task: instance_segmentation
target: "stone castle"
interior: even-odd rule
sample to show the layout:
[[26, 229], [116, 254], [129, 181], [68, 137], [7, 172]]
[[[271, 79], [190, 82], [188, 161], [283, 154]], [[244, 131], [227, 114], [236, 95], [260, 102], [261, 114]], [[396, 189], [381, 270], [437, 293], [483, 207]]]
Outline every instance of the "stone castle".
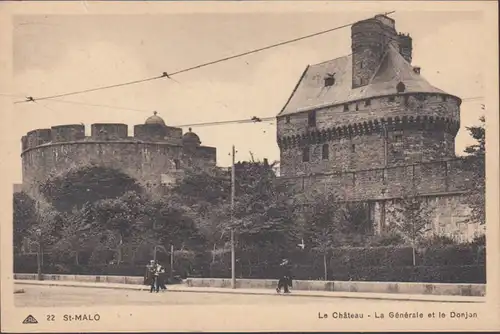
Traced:
[[280, 150], [280, 171], [282, 180], [300, 192], [317, 191], [335, 191], [344, 201], [360, 201], [366, 203], [376, 232], [391, 228], [389, 216], [400, 197], [408, 192], [417, 193], [435, 207], [432, 232], [456, 237], [464, 241], [484, 232], [478, 225], [467, 222], [469, 209], [465, 195], [475, 181], [455, 155], [455, 138], [460, 127], [460, 98], [434, 87], [423, 78], [420, 67], [412, 66], [412, 40], [410, 36], [396, 32], [395, 20], [383, 15], [355, 23], [351, 28], [352, 54], [318, 64], [307, 66], [282, 110], [277, 117], [277, 140]]
[[[463, 161], [455, 156], [455, 138], [460, 127], [460, 98], [434, 87], [423, 78], [420, 67], [412, 66], [412, 38], [396, 32], [394, 19], [381, 15], [352, 25], [352, 54], [315, 65], [307, 66], [286, 104], [277, 117], [277, 140], [280, 151], [280, 179], [298, 192], [319, 191], [334, 191], [346, 201], [358, 201], [368, 204], [370, 218], [377, 232], [391, 228], [390, 215], [399, 198], [406, 192], [415, 191], [435, 206], [434, 232], [469, 240], [479, 233], [485, 233], [477, 224], [466, 223], [469, 209], [465, 195], [475, 181], [463, 165]], [[117, 170], [135, 180], [144, 188], [154, 192], [171, 183], [188, 167], [214, 167], [216, 163], [216, 148], [201, 146], [200, 138], [191, 130], [183, 135], [181, 128], [170, 127], [155, 113], [142, 124], [134, 126], [133, 136], [129, 136], [127, 124], [92, 124], [90, 136], [86, 136], [84, 124], [54, 126], [50, 128], [33, 130], [22, 137], [22, 189], [35, 196], [37, 189], [46, 179], [90, 166], [96, 166]]]
[[128, 136], [128, 126], [124, 124], [91, 124], [91, 136], [85, 136], [85, 125], [66, 125], [54, 126], [49, 129], [39, 129], [31, 131], [22, 137], [22, 163], [23, 189], [32, 194], [36, 193], [38, 186], [50, 177], [61, 176], [75, 170], [90, 166], [96, 166], [117, 170], [133, 179], [143, 188], [151, 191], [155, 191], [165, 184], [171, 184], [186, 167], [198, 167], [203, 168], [216, 165], [216, 148], [201, 146], [200, 138], [191, 130], [183, 135], [181, 128], [167, 126], [164, 121], [156, 113], [147, 119], [144, 124], [135, 125], [133, 136]]

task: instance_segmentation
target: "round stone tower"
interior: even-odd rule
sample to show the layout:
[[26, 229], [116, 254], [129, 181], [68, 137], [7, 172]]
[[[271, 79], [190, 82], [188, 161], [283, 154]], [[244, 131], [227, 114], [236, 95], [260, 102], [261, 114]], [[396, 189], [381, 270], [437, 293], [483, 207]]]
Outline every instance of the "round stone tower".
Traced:
[[198, 162], [207, 165], [215, 165], [216, 149], [209, 147], [200, 147], [201, 143], [197, 135], [191, 133], [183, 138], [182, 129], [166, 125], [164, 120], [155, 113], [143, 123], [134, 127], [134, 136], [128, 136], [128, 125], [118, 123], [99, 123], [91, 125], [91, 136], [85, 137], [85, 128], [84, 124], [54, 126], [49, 129], [39, 129], [31, 131], [22, 137], [22, 154], [23, 186], [28, 192], [36, 193], [38, 187], [50, 178], [63, 176], [69, 173], [94, 166], [103, 169], [114, 170], [126, 175], [145, 188], [154, 189], [165, 183], [172, 182], [185, 165]]

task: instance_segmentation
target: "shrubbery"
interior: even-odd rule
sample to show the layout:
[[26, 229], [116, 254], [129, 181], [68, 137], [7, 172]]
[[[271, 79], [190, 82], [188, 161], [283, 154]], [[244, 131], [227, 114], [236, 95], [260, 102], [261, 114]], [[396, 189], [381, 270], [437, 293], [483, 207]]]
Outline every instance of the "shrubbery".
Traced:
[[[328, 280], [424, 282], [449, 283], [485, 283], [486, 279], [485, 264], [486, 256], [484, 247], [472, 243], [468, 244], [429, 247], [417, 250], [417, 265], [412, 267], [412, 249], [408, 247], [394, 247], [338, 248], [330, 251], [327, 258]], [[321, 280], [324, 276], [323, 256], [318, 252], [297, 250], [286, 254], [268, 252], [262, 248], [245, 252], [237, 253], [236, 272], [237, 278], [274, 279], [279, 275], [279, 263], [284, 255], [294, 264], [294, 278], [302, 280]], [[174, 260], [174, 274], [183, 277], [202, 277], [229, 278], [231, 274], [230, 252], [224, 252], [214, 257], [211, 251], [203, 252], [177, 251]], [[43, 272], [58, 274], [86, 274], [109, 275], [142, 276], [144, 272], [144, 265], [130, 264], [77, 266], [71, 263], [63, 264], [51, 260], [51, 256], [45, 255]], [[15, 256], [15, 273], [35, 273], [37, 269], [36, 255]], [[169, 268], [169, 262], [166, 258], [161, 261]]]

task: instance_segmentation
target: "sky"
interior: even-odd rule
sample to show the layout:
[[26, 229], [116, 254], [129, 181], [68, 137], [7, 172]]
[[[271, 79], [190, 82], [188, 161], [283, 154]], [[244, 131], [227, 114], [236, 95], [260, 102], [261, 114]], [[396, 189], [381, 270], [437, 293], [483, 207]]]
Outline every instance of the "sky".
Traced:
[[[13, 100], [23, 100], [25, 96], [41, 97], [141, 79], [179, 70], [290, 39], [343, 25], [373, 16], [377, 12], [327, 12], [311, 11], [303, 13], [211, 13], [139, 15], [44, 15], [16, 16], [13, 21], [13, 73], [14, 87], [10, 93], [19, 96]], [[92, 123], [112, 122], [128, 124], [130, 135], [135, 124], [141, 124], [155, 111], [171, 126], [194, 123], [276, 116], [286, 102], [305, 67], [351, 53], [350, 28], [345, 28], [324, 35], [177, 75], [172, 80], [166, 79], [68, 97], [59, 99], [81, 103], [97, 104], [134, 109], [122, 110], [45, 100], [34, 103], [15, 104], [12, 133], [18, 140], [11, 149], [20, 153], [20, 138], [30, 130], [64, 124], [86, 124], [88, 134]], [[459, 155], [467, 145], [473, 143], [464, 127], [479, 123], [483, 99], [482, 60], [484, 56], [483, 38], [485, 31], [480, 12], [440, 11], [399, 11], [393, 14], [398, 32], [409, 33], [413, 39], [413, 64], [421, 67], [421, 75], [436, 87], [465, 99], [461, 109], [461, 127], [456, 142], [456, 150]], [[276, 122], [194, 127], [203, 145], [217, 147], [217, 165], [228, 166], [231, 162], [231, 146], [235, 144], [237, 151], [236, 160], [250, 160], [250, 151], [256, 159], [279, 160], [279, 150], [276, 141]], [[18, 162], [17, 182], [21, 181], [21, 158]]]

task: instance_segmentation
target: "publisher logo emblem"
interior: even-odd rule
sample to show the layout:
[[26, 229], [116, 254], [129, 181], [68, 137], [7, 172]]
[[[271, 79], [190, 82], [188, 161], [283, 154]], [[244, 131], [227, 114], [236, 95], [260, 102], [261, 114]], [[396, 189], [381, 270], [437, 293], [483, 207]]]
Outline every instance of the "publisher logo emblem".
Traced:
[[32, 315], [28, 315], [22, 323], [25, 324], [37, 324], [38, 322]]

